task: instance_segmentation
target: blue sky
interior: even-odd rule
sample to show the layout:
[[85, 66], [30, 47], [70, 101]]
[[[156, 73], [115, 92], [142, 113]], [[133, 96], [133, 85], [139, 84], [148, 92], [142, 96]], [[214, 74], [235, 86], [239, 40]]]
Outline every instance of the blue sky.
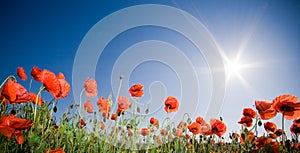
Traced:
[[[255, 100], [261, 99], [270, 100], [281, 94], [288, 93], [300, 96], [299, 59], [300, 41], [300, 3], [296, 1], [206, 1], [132, 1], [115, 0], [111, 1], [90, 1], [86, 4], [82, 1], [0, 1], [0, 48], [1, 52], [0, 79], [4, 80], [9, 74], [14, 74], [18, 66], [23, 66], [28, 73], [34, 65], [51, 70], [56, 73], [63, 72], [70, 83], [72, 82], [72, 72], [75, 56], [81, 42], [91, 28], [105, 17], [121, 9], [136, 5], [147, 4], [159, 4], [171, 6], [185, 11], [200, 21], [209, 31], [218, 45], [222, 53], [232, 61], [240, 53], [239, 63], [254, 66], [250, 68], [241, 69], [239, 73], [245, 81], [234, 75], [227, 81], [223, 107], [219, 114], [227, 124], [229, 131], [238, 131], [240, 126], [236, 123], [241, 118], [242, 108], [252, 106]], [[118, 35], [108, 44], [99, 58], [95, 72], [95, 77], [98, 83], [100, 96], [107, 96], [112, 92], [111, 85], [111, 76], [113, 65], [123, 52], [134, 44], [149, 40], [157, 40], [169, 43], [183, 51], [195, 68], [198, 77], [201, 99], [198, 103], [202, 106], [196, 109], [196, 115], [204, 116], [208, 105], [212, 88], [211, 74], [207, 72], [208, 66], [204, 56], [184, 37], [176, 32], [165, 28], [152, 26], [144, 26], [127, 30]], [[144, 103], [150, 100], [149, 88], [154, 81], [162, 81], [165, 86], [164, 93], [180, 97], [180, 80], [169, 66], [156, 61], [148, 61], [139, 65], [133, 70], [129, 79], [129, 85], [139, 82], [145, 84], [145, 96], [139, 100]], [[59, 110], [61, 114], [74, 98], [72, 92], [68, 97], [59, 101]], [[190, 109], [179, 110], [183, 112], [195, 111], [192, 105]], [[280, 126], [280, 115], [273, 120]], [[288, 121], [285, 129], [289, 129], [290, 122]], [[121, 19], [125, 24], [131, 20]], [[21, 83], [28, 87], [29, 81]], [[157, 116], [163, 116], [167, 113], [161, 112]], [[189, 105], [184, 102], [184, 106]]]

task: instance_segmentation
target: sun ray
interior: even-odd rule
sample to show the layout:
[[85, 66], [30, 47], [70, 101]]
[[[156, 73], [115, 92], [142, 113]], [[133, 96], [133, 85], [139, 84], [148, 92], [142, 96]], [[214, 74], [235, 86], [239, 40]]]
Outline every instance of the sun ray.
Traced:
[[255, 14], [254, 18], [247, 29], [247, 31], [244, 37], [243, 37], [238, 50], [237, 53], [236, 60], [238, 60], [239, 61], [243, 53], [247, 47], [250, 40], [260, 20], [264, 13], [262, 13], [266, 10], [266, 6], [264, 6]]
[[256, 91], [254, 89], [246, 79], [241, 75], [237, 75], [238, 78], [242, 84], [246, 89], [246, 90], [252, 94], [253, 95], [257, 94], [256, 93]]

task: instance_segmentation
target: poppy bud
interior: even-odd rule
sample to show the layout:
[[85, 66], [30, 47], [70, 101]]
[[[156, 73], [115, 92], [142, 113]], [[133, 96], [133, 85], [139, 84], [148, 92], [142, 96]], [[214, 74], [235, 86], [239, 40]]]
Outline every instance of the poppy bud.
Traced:
[[57, 106], [54, 106], [53, 110], [56, 114], [57, 110]]
[[258, 123], [258, 126], [261, 126], [262, 124], [262, 122], [260, 120]]

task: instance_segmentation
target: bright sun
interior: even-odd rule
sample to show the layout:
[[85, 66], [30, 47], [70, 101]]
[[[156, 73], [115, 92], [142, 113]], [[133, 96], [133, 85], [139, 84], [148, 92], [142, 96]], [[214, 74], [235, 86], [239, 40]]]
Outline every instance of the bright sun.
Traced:
[[227, 61], [227, 63], [225, 67], [225, 70], [227, 78], [228, 79], [232, 76], [236, 76], [240, 75], [240, 71], [242, 70], [242, 65], [235, 60], [236, 61]]

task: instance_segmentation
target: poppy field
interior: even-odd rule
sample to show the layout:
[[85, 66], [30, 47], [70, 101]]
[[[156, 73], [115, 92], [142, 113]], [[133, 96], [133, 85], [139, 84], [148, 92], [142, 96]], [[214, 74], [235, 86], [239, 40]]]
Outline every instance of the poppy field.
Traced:
[[[163, 120], [159, 120], [157, 116], [151, 116], [150, 121], [137, 115], [139, 111], [136, 105], [138, 99], [144, 95], [143, 91], [144, 87], [141, 83], [134, 84], [128, 90], [130, 97], [119, 95], [99, 95], [97, 88], [97, 82], [92, 78], [88, 78], [82, 84], [82, 89], [79, 102], [71, 103], [66, 112], [57, 120], [54, 116], [57, 110], [57, 105], [61, 99], [67, 97], [72, 87], [61, 72], [56, 74], [49, 70], [34, 66], [30, 73], [30, 79], [22, 67], [18, 67], [15, 75], [8, 76], [0, 85], [0, 144], [1, 152], [39, 152], [43, 153], [86, 152], [192, 152], [255, 152], [259, 152], [297, 152], [300, 148], [299, 138], [300, 130], [300, 103], [297, 96], [289, 94], [278, 95], [272, 101], [262, 100], [253, 101], [255, 108], [246, 107], [241, 109], [240, 120], [235, 123], [241, 126], [240, 132], [231, 132], [226, 125], [226, 121], [217, 116], [207, 121], [202, 117], [190, 118], [188, 112], [179, 123], [171, 122], [170, 118], [166, 116]], [[166, 114], [176, 113], [182, 102], [170, 94], [163, 102]], [[31, 88], [26, 89], [21, 83], [28, 80], [40, 83], [40, 87], [35, 94]], [[282, 117], [282, 123], [276, 123], [268, 121], [278, 115]], [[48, 92], [53, 97], [50, 101], [43, 99], [42, 92]], [[284, 128], [284, 122], [293, 122], [289, 130]], [[91, 101], [96, 96], [100, 97], [95, 107]], [[264, 129], [264, 134], [258, 135], [258, 128]], [[291, 136], [287, 137], [286, 131], [291, 131]], [[135, 112], [129, 112], [132, 107]], [[124, 78], [120, 77], [120, 84]], [[83, 96], [86, 100], [82, 102]]]

